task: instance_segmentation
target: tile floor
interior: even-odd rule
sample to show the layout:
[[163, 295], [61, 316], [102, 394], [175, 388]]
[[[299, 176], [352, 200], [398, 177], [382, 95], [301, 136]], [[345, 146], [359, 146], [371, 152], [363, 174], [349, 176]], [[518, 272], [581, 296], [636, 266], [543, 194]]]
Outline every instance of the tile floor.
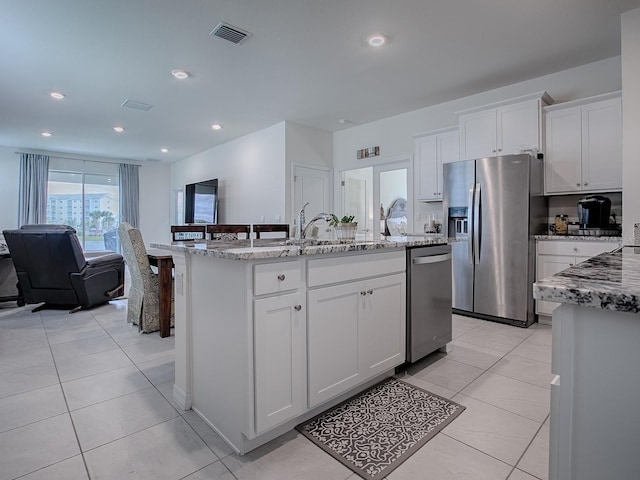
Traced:
[[[19, 308], [0, 303], [0, 479], [173, 479], [177, 480], [322, 479], [356, 480], [360, 478], [294, 430], [243, 457], [237, 456], [195, 413], [176, 410], [171, 399], [174, 374], [174, 337], [162, 339], [156, 334], [141, 335], [126, 322], [126, 301], [114, 301], [110, 305], [70, 315], [64, 311], [47, 310], [33, 314], [30, 307]], [[466, 411], [390, 475], [388, 480], [417, 479], [531, 480], [547, 478], [548, 425], [551, 342], [551, 328], [536, 324], [527, 330], [454, 315], [454, 339], [450, 354], [434, 353], [397, 377], [467, 406]]]

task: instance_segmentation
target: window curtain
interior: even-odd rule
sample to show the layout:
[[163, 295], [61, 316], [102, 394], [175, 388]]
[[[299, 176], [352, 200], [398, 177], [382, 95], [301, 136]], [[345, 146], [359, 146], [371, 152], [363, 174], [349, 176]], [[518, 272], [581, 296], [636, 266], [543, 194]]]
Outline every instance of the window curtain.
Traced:
[[139, 165], [121, 164], [119, 166], [120, 207], [120, 221], [130, 223], [134, 228], [139, 228]]
[[48, 179], [49, 156], [35, 154], [21, 153], [20, 160], [19, 208], [19, 225], [32, 224], [45, 224], [46, 222]]

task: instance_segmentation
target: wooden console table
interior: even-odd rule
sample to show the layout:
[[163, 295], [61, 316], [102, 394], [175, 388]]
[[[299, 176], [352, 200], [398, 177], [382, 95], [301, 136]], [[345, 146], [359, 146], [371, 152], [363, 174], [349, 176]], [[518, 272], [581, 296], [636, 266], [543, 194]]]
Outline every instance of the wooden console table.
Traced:
[[173, 294], [173, 285], [172, 278], [173, 262], [172, 255], [164, 250], [149, 249], [147, 252], [150, 264], [158, 268], [158, 276], [159, 286], [158, 290], [159, 302], [159, 331], [160, 337], [166, 337], [170, 336], [171, 306]]

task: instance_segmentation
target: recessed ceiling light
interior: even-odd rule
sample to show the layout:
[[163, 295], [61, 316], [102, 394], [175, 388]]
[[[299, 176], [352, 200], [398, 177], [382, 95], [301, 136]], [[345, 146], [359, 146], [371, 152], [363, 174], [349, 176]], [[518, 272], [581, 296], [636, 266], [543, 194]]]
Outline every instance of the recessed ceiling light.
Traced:
[[59, 99], [57, 100], [64, 99], [65, 97], [65, 95], [61, 93], [57, 92], [50, 92], [50, 96], [55, 99]]
[[386, 36], [382, 34], [371, 34], [367, 39], [368, 44], [374, 47], [379, 47], [385, 44], [387, 40]]
[[167, 153], [169, 150], [168, 148], [164, 147], [159, 150], [163, 153]]
[[125, 129], [121, 126], [115, 126], [114, 125], [113, 130], [118, 133], [122, 133], [124, 130]]
[[180, 79], [185, 79], [190, 77], [191, 76], [190, 72], [184, 70], [176, 69], [171, 71], [171, 73], [175, 78]]
[[51, 137], [52, 135], [52, 133], [45, 131], [41, 133], [42, 136], [47, 137]]
[[222, 125], [215, 123], [217, 124], [212, 124], [211, 126], [213, 130], [220, 130], [222, 129]]

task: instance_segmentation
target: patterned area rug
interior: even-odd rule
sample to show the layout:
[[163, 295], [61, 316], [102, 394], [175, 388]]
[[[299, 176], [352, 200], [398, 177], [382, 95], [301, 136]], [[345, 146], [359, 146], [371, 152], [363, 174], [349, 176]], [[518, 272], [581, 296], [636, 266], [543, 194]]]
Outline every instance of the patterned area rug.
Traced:
[[304, 435], [363, 478], [376, 480], [384, 477], [396, 468], [462, 412], [466, 407], [394, 378], [390, 378], [331, 409], [296, 427]]

